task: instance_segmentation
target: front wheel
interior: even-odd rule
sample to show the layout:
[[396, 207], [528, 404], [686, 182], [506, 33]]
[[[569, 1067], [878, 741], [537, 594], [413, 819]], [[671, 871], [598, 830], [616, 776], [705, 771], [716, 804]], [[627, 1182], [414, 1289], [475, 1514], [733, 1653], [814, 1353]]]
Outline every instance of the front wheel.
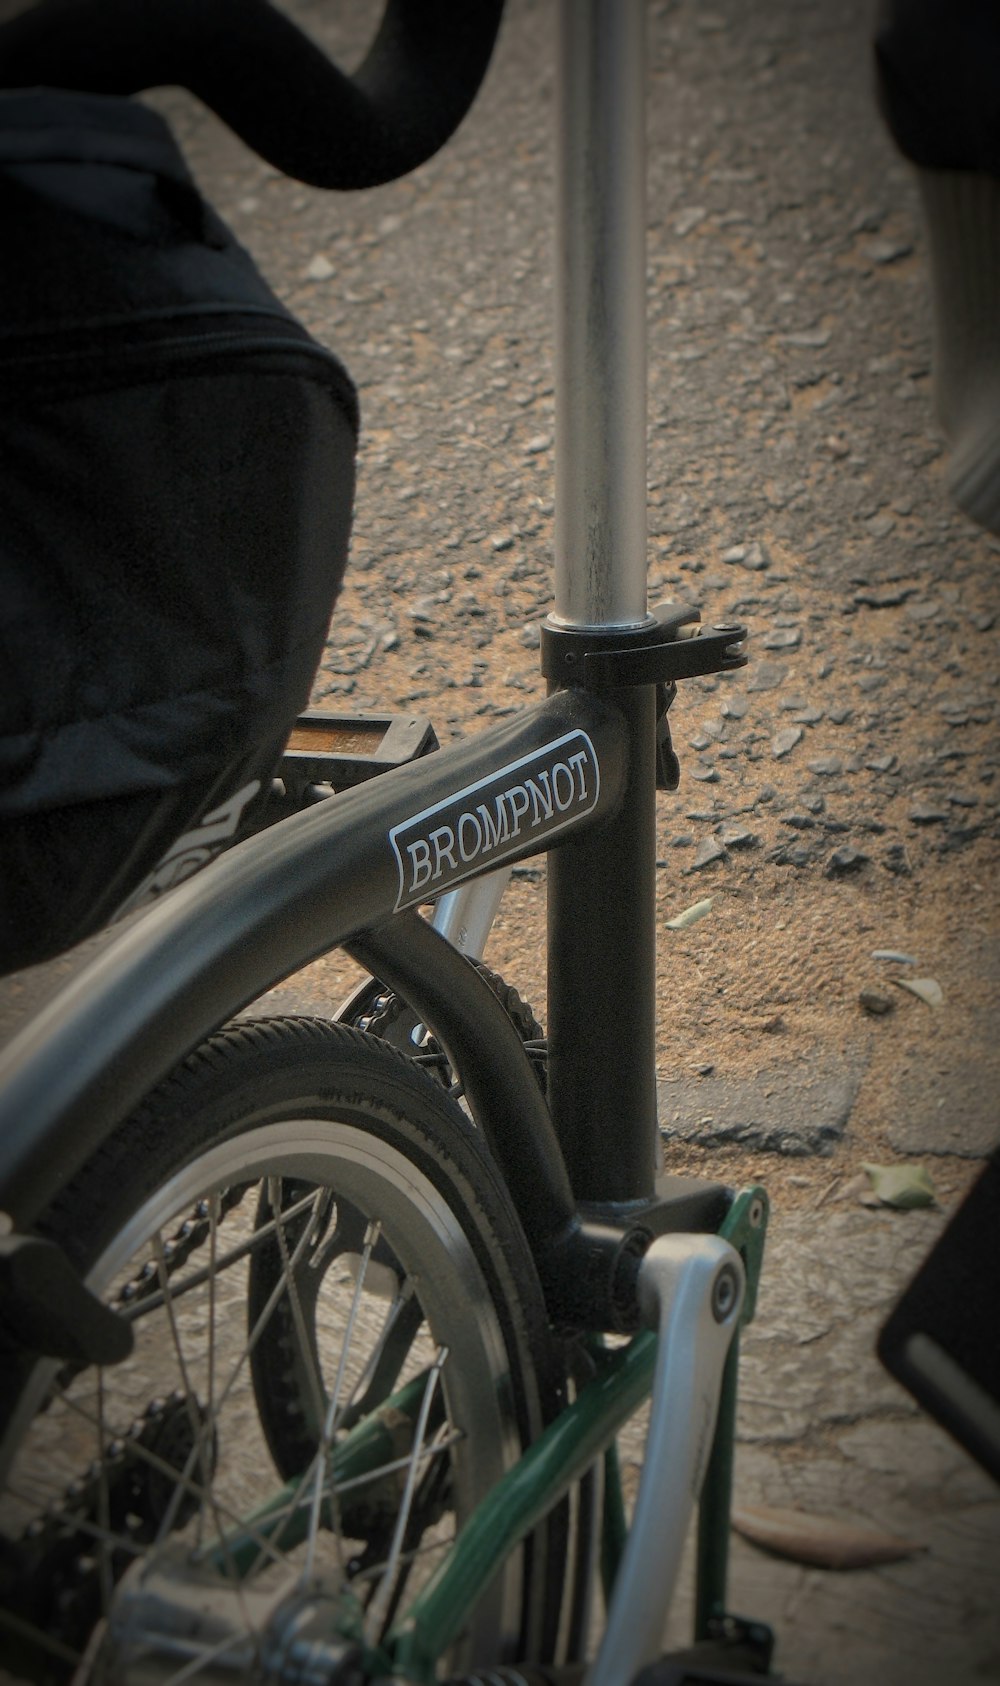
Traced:
[[[169, 1077], [53, 1202], [38, 1229], [61, 1244], [94, 1290], [134, 1325], [134, 1354], [109, 1371], [37, 1365], [17, 1416], [18, 1447], [0, 1495], [0, 1649], [14, 1678], [57, 1683], [74, 1677], [106, 1681], [218, 1678], [220, 1669], [280, 1681], [289, 1627], [322, 1604], [326, 1628], [344, 1622], [372, 1650], [448, 1548], [458, 1526], [561, 1404], [563, 1383], [528, 1248], [503, 1184], [461, 1108], [409, 1061], [363, 1034], [322, 1021], [285, 1019], [233, 1026], [214, 1037]], [[443, 1670], [552, 1653], [567, 1559], [557, 1518], [502, 1565]]]

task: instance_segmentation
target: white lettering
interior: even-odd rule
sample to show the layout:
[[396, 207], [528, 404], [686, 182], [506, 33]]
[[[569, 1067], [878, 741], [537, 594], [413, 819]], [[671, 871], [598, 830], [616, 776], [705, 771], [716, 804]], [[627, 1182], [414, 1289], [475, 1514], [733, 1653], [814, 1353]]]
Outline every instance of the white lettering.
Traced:
[[476, 811], [482, 824], [484, 852], [490, 852], [508, 839], [509, 833], [508, 819], [502, 796], [498, 796], [494, 802], [494, 814], [490, 812], [485, 803], [479, 805]]
[[[556, 805], [562, 813], [573, 803], [575, 795], [575, 781], [572, 773], [566, 763], [558, 762], [552, 768], [552, 788]], [[560, 775], [562, 775], [563, 783], [564, 796], [560, 794]]]
[[[483, 830], [474, 813], [464, 811], [458, 820], [457, 837], [459, 852], [463, 861], [467, 863], [476, 858], [483, 848]], [[471, 831], [472, 837], [471, 843], [467, 842], [467, 834]]]
[[527, 812], [529, 805], [529, 796], [525, 785], [515, 785], [503, 794], [510, 805], [513, 821], [512, 835], [517, 836], [520, 831], [520, 820]]
[[428, 844], [423, 838], [407, 844], [407, 851], [410, 857], [412, 873], [410, 888], [411, 893], [421, 888], [430, 880], [431, 874], [430, 851]]
[[587, 759], [585, 752], [578, 751], [568, 757], [569, 766], [577, 771], [579, 785], [579, 797], [584, 800], [588, 795], [584, 768], [585, 770]]
[[536, 825], [553, 817], [553, 804], [548, 770], [541, 770], [537, 779], [531, 778], [526, 779], [526, 785], [531, 797], [533, 808], [532, 824]]
[[435, 880], [441, 876], [442, 868], [442, 861], [446, 860], [453, 870], [457, 870], [457, 864], [454, 854], [455, 836], [450, 826], [445, 826], [435, 830], [431, 833], [430, 840], [435, 852], [435, 863], [433, 875]]

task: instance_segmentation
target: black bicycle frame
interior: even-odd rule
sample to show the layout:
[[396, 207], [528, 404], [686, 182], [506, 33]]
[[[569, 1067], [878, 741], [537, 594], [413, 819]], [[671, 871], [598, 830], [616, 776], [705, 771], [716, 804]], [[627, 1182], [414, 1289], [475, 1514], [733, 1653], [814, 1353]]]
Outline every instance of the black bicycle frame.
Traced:
[[629, 781], [628, 733], [623, 713], [584, 690], [567, 690], [467, 743], [438, 752], [289, 818], [235, 848], [130, 925], [41, 1012], [0, 1057], [0, 1183], [5, 1208], [19, 1230], [29, 1227], [41, 1207], [163, 1076], [205, 1036], [281, 980], [330, 949], [346, 944], [391, 983], [399, 977], [408, 998], [451, 1055], [537, 1238], [564, 1223], [574, 1206], [563, 1162], [538, 1085], [508, 1017], [470, 966], [409, 910], [465, 880], [601, 829], [619, 812]]

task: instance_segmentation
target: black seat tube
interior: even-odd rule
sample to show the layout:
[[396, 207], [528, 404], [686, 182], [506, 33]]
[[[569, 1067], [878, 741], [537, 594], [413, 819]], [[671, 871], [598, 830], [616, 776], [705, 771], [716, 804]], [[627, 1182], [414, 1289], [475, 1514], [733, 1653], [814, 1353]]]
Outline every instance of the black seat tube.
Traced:
[[651, 686], [608, 691], [607, 695], [628, 721], [629, 765], [625, 798], [617, 814], [596, 831], [549, 853], [547, 878], [549, 967], [548, 1015], [550, 1108], [577, 1201], [605, 1204], [638, 1202], [653, 1193], [657, 1156], [655, 1051], [655, 692]]

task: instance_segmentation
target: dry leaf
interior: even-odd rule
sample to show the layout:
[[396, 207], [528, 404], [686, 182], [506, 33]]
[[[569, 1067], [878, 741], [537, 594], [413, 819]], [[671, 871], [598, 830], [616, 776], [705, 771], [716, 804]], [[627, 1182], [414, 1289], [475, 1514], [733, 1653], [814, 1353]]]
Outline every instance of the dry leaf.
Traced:
[[875, 1195], [881, 1203], [899, 1209], [912, 1209], [934, 1205], [936, 1198], [936, 1192], [930, 1174], [922, 1164], [911, 1163], [889, 1166], [863, 1163], [862, 1169], [867, 1175]]
[[754, 1544], [776, 1555], [816, 1567], [834, 1570], [858, 1569], [904, 1560], [926, 1549], [921, 1543], [876, 1530], [868, 1525], [815, 1516], [789, 1509], [764, 1506], [734, 1507], [730, 1517], [733, 1529]]
[[710, 911], [714, 901], [715, 897], [709, 897], [698, 901], [685, 909], [673, 918], [666, 922], [666, 929], [673, 930], [682, 930], [688, 928], [702, 918]]
[[892, 980], [897, 986], [913, 994], [926, 1003], [929, 1007], [940, 1007], [944, 1002], [944, 995], [941, 987], [934, 978], [919, 978], [913, 979], [897, 978]]

